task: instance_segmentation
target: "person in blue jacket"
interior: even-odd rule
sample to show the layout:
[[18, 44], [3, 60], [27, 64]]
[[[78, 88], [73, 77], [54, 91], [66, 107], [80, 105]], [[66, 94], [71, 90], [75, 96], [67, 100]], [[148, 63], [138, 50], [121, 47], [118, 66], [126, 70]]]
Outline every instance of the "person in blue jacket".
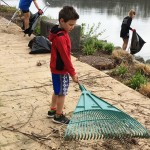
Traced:
[[136, 14], [134, 10], [132, 9], [128, 12], [128, 16], [125, 17], [122, 22], [121, 27], [120, 36], [123, 40], [123, 42], [122, 49], [125, 50], [126, 50], [128, 44], [129, 36], [129, 30], [135, 31], [135, 29], [132, 29], [130, 26], [132, 22], [132, 20], [135, 16]]
[[24, 30], [28, 29], [29, 28], [29, 24], [30, 14], [29, 8], [32, 2], [33, 1], [35, 6], [37, 9], [39, 14], [42, 14], [43, 12], [39, 7], [36, 1], [36, 0], [20, 0], [19, 5], [20, 10], [23, 12], [24, 16]]

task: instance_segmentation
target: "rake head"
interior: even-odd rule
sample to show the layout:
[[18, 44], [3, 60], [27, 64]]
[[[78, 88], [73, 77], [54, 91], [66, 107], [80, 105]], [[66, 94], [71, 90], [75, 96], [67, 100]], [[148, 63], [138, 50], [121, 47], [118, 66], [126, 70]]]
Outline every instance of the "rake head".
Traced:
[[132, 118], [128, 115], [122, 112], [118, 112], [101, 110], [94, 110], [88, 111], [90, 110], [86, 111], [85, 111], [74, 113], [73, 114], [72, 118], [68, 126], [67, 127], [65, 134], [65, 140], [80, 140], [99, 139], [120, 139], [133, 137], [146, 138], [150, 138], [150, 134], [148, 130], [147, 130], [138, 122], [134, 119]]
[[65, 140], [78, 140], [99, 139], [121, 139], [133, 137], [146, 138], [150, 138], [150, 132], [145, 128], [137, 121], [128, 115], [117, 108], [98, 97], [93, 94], [89, 92], [81, 85], [79, 85], [80, 89], [81, 89], [82, 93], [79, 100], [75, 110], [65, 132]]

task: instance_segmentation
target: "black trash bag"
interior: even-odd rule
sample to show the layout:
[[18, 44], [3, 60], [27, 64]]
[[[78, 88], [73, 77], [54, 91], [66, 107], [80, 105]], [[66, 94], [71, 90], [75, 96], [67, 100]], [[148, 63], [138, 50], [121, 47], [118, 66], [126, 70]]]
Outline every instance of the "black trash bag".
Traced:
[[33, 39], [29, 41], [28, 46], [29, 48], [30, 46], [31, 50], [30, 54], [35, 54], [50, 53], [51, 51], [51, 43], [50, 42], [46, 37], [42, 36], [37, 36], [33, 38]]
[[135, 54], [138, 53], [146, 42], [138, 35], [136, 31], [133, 31], [131, 42], [130, 51], [131, 54]]

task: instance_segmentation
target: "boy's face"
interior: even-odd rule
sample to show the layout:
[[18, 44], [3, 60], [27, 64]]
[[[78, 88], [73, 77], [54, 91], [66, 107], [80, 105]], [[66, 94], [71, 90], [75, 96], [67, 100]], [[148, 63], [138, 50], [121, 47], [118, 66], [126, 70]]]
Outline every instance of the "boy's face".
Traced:
[[64, 22], [64, 19], [60, 19], [60, 24], [61, 28], [63, 28], [66, 32], [70, 32], [74, 27], [76, 24], [76, 20], [70, 20], [66, 22]]

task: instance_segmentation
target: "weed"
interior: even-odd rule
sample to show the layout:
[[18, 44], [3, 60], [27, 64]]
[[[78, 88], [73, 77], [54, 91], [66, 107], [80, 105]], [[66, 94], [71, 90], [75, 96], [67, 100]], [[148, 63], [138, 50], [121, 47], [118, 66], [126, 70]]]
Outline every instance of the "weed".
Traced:
[[87, 24], [83, 23], [81, 25], [81, 35], [80, 33], [81, 37], [84, 37], [85, 33], [85, 29], [86, 25]]
[[123, 63], [119, 66], [115, 68], [117, 69], [113, 69], [115, 70], [111, 73], [114, 75], [115, 75], [123, 77], [127, 72], [128, 71], [128, 67], [124, 64]]
[[140, 88], [142, 84], [143, 85], [146, 85], [148, 81], [146, 77], [145, 76], [140, 73], [142, 72], [136, 72], [134, 76], [130, 79], [129, 83], [129, 87], [130, 87], [136, 90]]
[[105, 43], [104, 50], [105, 51], [110, 54], [112, 54], [112, 53], [114, 49], [114, 44], [112, 43]]
[[93, 38], [89, 38], [85, 40], [87, 41], [84, 43], [83, 49], [83, 53], [87, 55], [91, 55], [95, 53], [96, 52], [95, 43], [95, 39]]
[[95, 48], [98, 50], [103, 50], [105, 45], [105, 42], [104, 42], [100, 40], [96, 40], [95, 43]]
[[35, 29], [34, 30], [34, 34], [36, 35], [40, 35], [40, 29], [41, 31], [40, 24], [41, 20], [50, 20], [50, 18], [46, 16], [41, 16], [40, 19], [39, 19]]
[[97, 49], [99, 49], [103, 47], [102, 43], [99, 42], [98, 37], [106, 30], [104, 30], [99, 33], [97, 33], [97, 31], [100, 27], [100, 23], [99, 22], [97, 26], [94, 25], [96, 24], [93, 24], [92, 28], [91, 26], [90, 28], [88, 24], [87, 31], [88, 32], [85, 32], [86, 24], [83, 23], [81, 26], [81, 37], [85, 38], [84, 39], [83, 45], [83, 49], [82, 49], [84, 54], [89, 55], [93, 55], [95, 53]]

